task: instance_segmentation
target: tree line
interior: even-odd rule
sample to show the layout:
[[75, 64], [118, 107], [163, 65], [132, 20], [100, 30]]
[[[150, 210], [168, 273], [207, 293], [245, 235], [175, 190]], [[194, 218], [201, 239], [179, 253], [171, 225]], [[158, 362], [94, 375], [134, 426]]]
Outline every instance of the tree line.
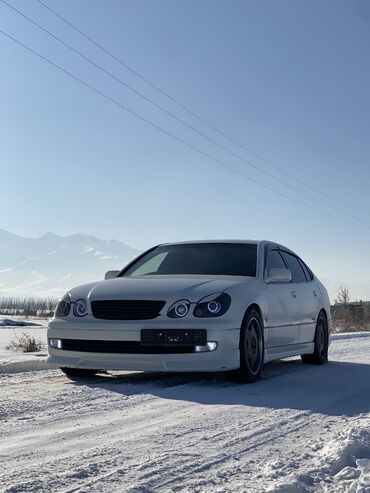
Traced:
[[42, 316], [47, 317], [52, 316], [58, 299], [54, 297], [46, 297], [42, 298], [34, 297], [26, 297], [22, 298], [16, 297], [4, 297], [0, 299], [0, 314], [5, 315], [36, 316]]

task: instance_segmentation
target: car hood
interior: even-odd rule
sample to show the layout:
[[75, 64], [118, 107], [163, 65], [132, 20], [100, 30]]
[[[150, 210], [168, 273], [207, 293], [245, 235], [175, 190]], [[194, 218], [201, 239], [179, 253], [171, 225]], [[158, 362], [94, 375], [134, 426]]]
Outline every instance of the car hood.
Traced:
[[220, 278], [221, 277], [214, 278], [206, 276], [188, 276], [184, 277], [170, 276], [147, 276], [149, 277], [135, 278], [121, 277], [90, 284], [86, 284], [73, 289], [69, 292], [73, 301], [82, 298], [90, 302], [96, 300], [130, 299], [175, 301], [181, 299], [188, 299], [193, 302], [196, 302], [203, 297], [214, 293], [221, 292], [238, 283], [245, 281], [245, 278], [228, 277]]

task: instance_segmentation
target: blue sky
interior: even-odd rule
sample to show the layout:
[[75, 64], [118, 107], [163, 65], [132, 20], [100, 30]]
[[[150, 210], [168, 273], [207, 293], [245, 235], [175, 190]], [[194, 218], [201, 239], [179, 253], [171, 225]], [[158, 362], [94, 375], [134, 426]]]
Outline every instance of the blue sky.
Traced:
[[[308, 198], [267, 177], [169, 117], [135, 95], [37, 29], [0, 2], [0, 28], [160, 126], [253, 179], [320, 210], [347, 219], [344, 221], [313, 211], [255, 184], [175, 141], [87, 89], [0, 35], [2, 69], [0, 81], [0, 118], [1, 228], [33, 238], [49, 231], [64, 235], [81, 232], [107, 239], [116, 238], [141, 249], [163, 241], [204, 238], [269, 238], [295, 249], [325, 281], [353, 285], [356, 297], [370, 297], [370, 205], [369, 194], [370, 172], [370, 66], [368, 56], [370, 40], [370, 4], [365, 0], [279, 0], [185, 0], [128, 1], [68, 0], [43, 0], [49, 5], [150, 80], [217, 127], [290, 174], [326, 194], [357, 208], [348, 208], [296, 183], [215, 133], [98, 50], [34, 0], [6, 0], [132, 86], [200, 130], [262, 168], [313, 196]], [[348, 213], [351, 217], [323, 206], [319, 199]], [[358, 227], [348, 221], [365, 224]]]

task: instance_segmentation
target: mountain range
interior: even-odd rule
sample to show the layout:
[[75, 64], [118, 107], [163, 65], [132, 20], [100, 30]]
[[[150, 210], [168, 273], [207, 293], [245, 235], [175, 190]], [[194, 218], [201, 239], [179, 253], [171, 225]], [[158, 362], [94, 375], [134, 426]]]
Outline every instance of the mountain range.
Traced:
[[14, 296], [59, 296], [72, 287], [82, 283], [102, 279], [107, 270], [121, 268], [129, 261], [141, 252], [117, 240], [102, 240], [92, 236], [81, 234], [76, 234], [64, 237], [49, 232], [38, 238], [26, 238], [0, 229], [0, 297]]
[[[9, 296], [13, 297], [34, 296], [60, 296], [69, 289], [83, 283], [103, 279], [107, 270], [122, 268], [129, 261], [138, 255], [140, 251], [117, 240], [102, 240], [92, 236], [81, 234], [76, 234], [64, 237], [49, 232], [38, 238], [27, 238], [0, 229], [0, 298]], [[322, 280], [328, 289], [332, 302], [336, 297], [339, 285], [347, 286], [350, 292], [351, 300], [370, 299], [370, 283], [356, 283], [338, 279], [323, 279]]]

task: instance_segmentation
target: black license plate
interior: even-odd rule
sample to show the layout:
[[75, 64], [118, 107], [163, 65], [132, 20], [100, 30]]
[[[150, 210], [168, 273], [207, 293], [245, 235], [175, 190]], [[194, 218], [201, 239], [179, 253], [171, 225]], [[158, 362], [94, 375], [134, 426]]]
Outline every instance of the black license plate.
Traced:
[[178, 345], [187, 346], [206, 345], [207, 341], [207, 331], [204, 329], [193, 329], [189, 330], [177, 329], [141, 329], [141, 343], [144, 345], [159, 345], [174, 346]]

